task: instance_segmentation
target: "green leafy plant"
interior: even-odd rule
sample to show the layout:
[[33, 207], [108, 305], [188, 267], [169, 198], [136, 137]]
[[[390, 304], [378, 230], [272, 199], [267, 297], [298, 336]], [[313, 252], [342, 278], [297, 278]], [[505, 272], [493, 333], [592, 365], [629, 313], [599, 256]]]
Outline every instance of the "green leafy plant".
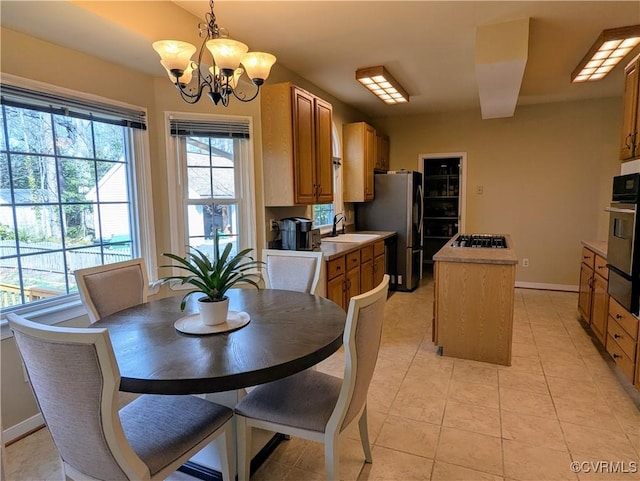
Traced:
[[219, 302], [226, 298], [226, 291], [240, 282], [245, 282], [259, 289], [256, 279], [255, 268], [260, 269], [263, 262], [255, 260], [248, 255], [253, 249], [244, 249], [234, 256], [231, 256], [232, 244], [227, 244], [222, 253], [219, 256], [218, 239], [218, 234], [216, 233], [214, 256], [213, 262], [201, 251], [189, 246], [189, 251], [185, 257], [170, 253], [163, 253], [163, 255], [175, 261], [177, 265], [161, 266], [185, 270], [189, 274], [182, 276], [170, 276], [162, 278], [162, 282], [179, 281], [182, 285], [189, 284], [197, 288], [184, 295], [180, 306], [183, 311], [189, 298], [193, 294], [199, 292], [205, 294], [206, 300], [210, 302]]

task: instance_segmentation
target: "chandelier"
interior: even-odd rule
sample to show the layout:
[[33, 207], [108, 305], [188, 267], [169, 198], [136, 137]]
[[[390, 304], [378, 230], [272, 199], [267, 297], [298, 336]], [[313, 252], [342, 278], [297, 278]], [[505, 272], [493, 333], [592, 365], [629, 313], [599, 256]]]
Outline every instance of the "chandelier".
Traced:
[[[154, 42], [152, 46], [160, 56], [160, 62], [167, 71], [170, 81], [175, 85], [184, 101], [190, 104], [197, 103], [205, 91], [215, 105], [221, 102], [226, 108], [232, 95], [240, 101], [248, 102], [256, 98], [262, 85], [267, 78], [271, 69], [277, 58], [269, 53], [257, 52], [248, 52], [248, 46], [241, 42], [229, 38], [227, 30], [217, 25], [214, 10], [214, 0], [209, 1], [210, 12], [205, 15], [205, 22], [198, 23], [199, 37], [203, 39], [196, 61], [190, 59], [198, 48], [190, 43], [174, 40], [162, 40]], [[238, 89], [239, 80], [243, 73], [247, 74], [256, 89], [254, 94], [249, 97]], [[211, 65], [202, 60], [207, 49], [212, 59]]]

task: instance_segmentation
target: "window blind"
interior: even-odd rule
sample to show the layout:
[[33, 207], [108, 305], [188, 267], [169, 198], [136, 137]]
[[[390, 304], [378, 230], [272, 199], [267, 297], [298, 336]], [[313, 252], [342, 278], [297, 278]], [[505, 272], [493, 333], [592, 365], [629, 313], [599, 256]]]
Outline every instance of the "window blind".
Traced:
[[116, 105], [98, 102], [92, 100], [46, 92], [42, 92], [3, 83], [0, 87], [0, 104], [10, 106], [45, 112], [77, 118], [91, 120], [138, 129], [147, 130], [146, 112], [142, 110], [132, 109]]
[[169, 119], [171, 135], [176, 136], [216, 137], [227, 138], [242, 138], [246, 139], [250, 138], [249, 121], [244, 119], [224, 120], [206, 120], [178, 119], [173, 118]]

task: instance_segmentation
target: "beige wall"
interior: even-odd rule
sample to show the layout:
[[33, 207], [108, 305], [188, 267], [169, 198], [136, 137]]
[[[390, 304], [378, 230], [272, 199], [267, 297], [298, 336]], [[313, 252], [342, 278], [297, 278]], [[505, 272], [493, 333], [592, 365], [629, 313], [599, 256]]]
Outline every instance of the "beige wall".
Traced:
[[[606, 240], [609, 216], [603, 211], [610, 201], [612, 177], [620, 172], [618, 145], [622, 113], [621, 98], [518, 107], [513, 118], [481, 120], [479, 112], [475, 111], [401, 118], [376, 119], [376, 124], [386, 130], [391, 140], [391, 169], [418, 169], [418, 155], [429, 153], [466, 152], [468, 164], [466, 232], [483, 232], [508, 233], [512, 235], [519, 259], [529, 258], [530, 268], [517, 268], [517, 281], [572, 286], [578, 285], [580, 243], [581, 239]], [[477, 185], [482, 185], [484, 194], [475, 194]]]

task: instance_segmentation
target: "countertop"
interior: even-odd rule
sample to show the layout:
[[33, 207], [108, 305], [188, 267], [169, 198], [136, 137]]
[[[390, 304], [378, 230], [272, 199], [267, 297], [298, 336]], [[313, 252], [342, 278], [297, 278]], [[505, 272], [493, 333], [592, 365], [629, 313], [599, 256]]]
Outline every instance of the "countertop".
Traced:
[[507, 234], [494, 234], [504, 236], [507, 242], [508, 247], [504, 249], [494, 248], [451, 247], [452, 243], [460, 234], [457, 234], [444, 245], [433, 257], [434, 261], [470, 263], [501, 264], [517, 264], [518, 262], [511, 236]]
[[348, 242], [325, 242], [321, 239], [320, 251], [323, 252], [325, 260], [329, 261], [336, 258], [357, 250], [366, 245], [395, 236], [397, 232], [389, 231], [358, 231], [352, 233], [365, 234], [376, 234], [381, 237], [364, 242], [356, 242], [352, 243]]
[[586, 247], [593, 251], [597, 254], [606, 259], [607, 255], [607, 248], [608, 244], [607, 241], [594, 241], [582, 240], [581, 243]]

